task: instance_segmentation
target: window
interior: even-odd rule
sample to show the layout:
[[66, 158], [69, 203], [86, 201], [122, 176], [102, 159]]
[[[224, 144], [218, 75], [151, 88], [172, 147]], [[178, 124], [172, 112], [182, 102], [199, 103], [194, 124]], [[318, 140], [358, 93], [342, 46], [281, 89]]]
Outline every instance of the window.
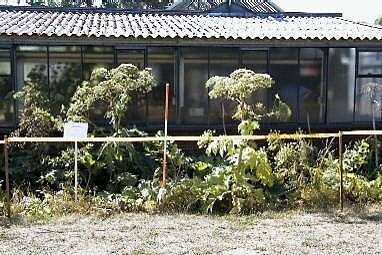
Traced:
[[270, 73], [275, 82], [270, 90], [272, 96], [270, 101], [273, 102], [275, 93], [279, 95], [282, 101], [284, 101], [290, 108], [292, 112], [292, 115], [289, 121], [293, 122], [297, 121], [298, 114], [297, 99], [298, 93], [298, 89], [300, 84], [299, 75], [300, 72], [298, 62], [298, 48], [271, 48], [270, 51]]
[[0, 106], [0, 126], [5, 127], [9, 127], [14, 125], [14, 102], [12, 98], [12, 77], [11, 72], [10, 51], [7, 49], [0, 49], [0, 99], [1, 97]]
[[[241, 52], [242, 66], [244, 68], [249, 69], [255, 72], [256, 73], [268, 73], [268, 51], [264, 50], [244, 50]], [[266, 110], [268, 109], [268, 89], [259, 89], [255, 94], [250, 97], [249, 101], [251, 104], [262, 103]]]
[[180, 114], [182, 123], [189, 124], [208, 124], [208, 93], [205, 84], [208, 79], [208, 48], [184, 48], [182, 50], [180, 62], [180, 76], [179, 93], [180, 97], [179, 100]]
[[23, 88], [25, 82], [34, 82], [40, 85], [42, 89], [42, 93], [45, 93], [47, 97], [49, 94], [48, 79], [47, 56], [47, 47], [27, 46], [22, 46], [17, 48], [16, 56], [17, 82], [17, 89], [19, 90]]
[[300, 48], [300, 65], [299, 74], [300, 78], [299, 94], [299, 122], [316, 123], [324, 122], [325, 112], [325, 101], [324, 72], [324, 53], [321, 49], [313, 48]]
[[[146, 101], [147, 95], [145, 94], [139, 94], [134, 96], [128, 110], [126, 120], [122, 120], [125, 125], [137, 125], [145, 123], [146, 119], [146, 105], [147, 99]], [[140, 69], [144, 69], [144, 50], [134, 49], [129, 50], [118, 50], [117, 55], [117, 65], [126, 64], [132, 64], [136, 66]]]
[[382, 73], [382, 51], [380, 52], [374, 52], [360, 51], [358, 54], [358, 74], [361, 75], [381, 75]]
[[241, 53], [242, 63], [242, 67], [253, 71], [256, 73], [267, 73], [267, 59], [268, 51], [266, 50], [242, 50]]
[[328, 80], [327, 103], [327, 120], [329, 123], [342, 122], [350, 122], [353, 120], [354, 98], [355, 70], [355, 48], [329, 48], [328, 71]]
[[152, 68], [153, 75], [155, 76], [157, 82], [157, 86], [150, 92], [148, 106], [148, 114], [147, 118], [149, 123], [155, 124], [162, 123], [164, 118], [165, 94], [165, 88], [166, 82], [170, 84], [169, 112], [169, 123], [174, 123], [176, 119], [176, 99], [175, 92], [176, 86], [174, 77], [175, 75], [175, 53], [173, 48], [161, 47], [155, 48], [148, 48], [148, 67]]
[[68, 46], [62, 47], [49, 47], [49, 76], [50, 96], [50, 100], [52, 112], [56, 114], [60, 113], [61, 105], [68, 106], [71, 98], [75, 92], [78, 85], [80, 85], [82, 76], [81, 71], [81, 49], [78, 47]]
[[96, 68], [100, 67], [104, 67], [109, 69], [114, 67], [114, 51], [112, 47], [83, 47], [83, 74], [84, 80], [88, 80], [90, 77], [92, 71]]
[[356, 121], [371, 121], [374, 113], [375, 120], [381, 120], [382, 92], [382, 51], [374, 51], [360, 50], [358, 53], [358, 68], [357, 73], [355, 118]]
[[[18, 91], [22, 89], [27, 82], [32, 82], [39, 85], [42, 95], [49, 99], [50, 93], [48, 81], [47, 52], [47, 47], [29, 46], [21, 46], [16, 49], [16, 88]], [[23, 108], [21, 102], [17, 102], [18, 115], [20, 115]]]

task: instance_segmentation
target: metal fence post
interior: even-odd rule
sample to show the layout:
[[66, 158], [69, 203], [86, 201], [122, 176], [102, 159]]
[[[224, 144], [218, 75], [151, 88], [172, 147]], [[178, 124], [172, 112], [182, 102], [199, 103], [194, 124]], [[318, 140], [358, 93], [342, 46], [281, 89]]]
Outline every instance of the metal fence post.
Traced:
[[74, 186], [75, 198], [76, 203], [78, 199], [78, 161], [77, 163], [78, 159], [78, 145], [77, 140], [73, 143], [75, 143], [75, 159], [74, 172], [75, 182]]
[[11, 215], [11, 208], [10, 193], [9, 174], [9, 161], [8, 150], [8, 146], [9, 140], [8, 142], [8, 138], [5, 134], [4, 139], [4, 169], [5, 173], [6, 191], [6, 203], [7, 217], [9, 218]]
[[338, 140], [339, 138], [339, 159], [340, 163], [339, 167], [340, 175], [340, 187], [339, 192], [340, 206], [342, 212], [343, 210], [344, 197], [343, 194], [343, 135], [342, 131], [339, 131]]

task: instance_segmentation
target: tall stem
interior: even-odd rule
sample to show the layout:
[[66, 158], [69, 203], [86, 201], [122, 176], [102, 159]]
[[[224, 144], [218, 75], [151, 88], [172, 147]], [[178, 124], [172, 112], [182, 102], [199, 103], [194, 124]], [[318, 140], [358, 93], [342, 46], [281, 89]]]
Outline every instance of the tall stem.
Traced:
[[[243, 173], [242, 164], [242, 159], [243, 151], [244, 147], [242, 141], [239, 146], [240, 146], [239, 149], [238, 167], [238, 171], [236, 179], [240, 178], [239, 177], [240, 175], [241, 177]], [[241, 114], [240, 113], [241, 122], [244, 121], [244, 101], [242, 98], [240, 101], [239, 109]], [[241, 135], [243, 135], [242, 132]]]
[[224, 103], [225, 102], [221, 101], [222, 117], [222, 121], [224, 133], [224, 135], [227, 135], [225, 123], [225, 112]]
[[[374, 144], [375, 160], [375, 167], [378, 168], [379, 159], [378, 158], [378, 150], [377, 146], [378, 142], [377, 137], [378, 136], [374, 135]], [[372, 118], [373, 128], [374, 132], [376, 130], [375, 117], [375, 106], [374, 108], [375, 102], [373, 101], [371, 106], [372, 108]]]

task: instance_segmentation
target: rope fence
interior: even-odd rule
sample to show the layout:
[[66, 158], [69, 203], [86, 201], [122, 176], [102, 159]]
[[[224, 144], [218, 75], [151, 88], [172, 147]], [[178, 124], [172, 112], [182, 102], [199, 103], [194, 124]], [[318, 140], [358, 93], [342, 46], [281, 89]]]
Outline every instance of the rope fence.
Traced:
[[[146, 142], [162, 142], [166, 141], [181, 142], [195, 142], [203, 140], [203, 137], [199, 136], [164, 136], [160, 137], [156, 136], [146, 137], [96, 137], [80, 138], [48, 137], [6, 137], [5, 135], [4, 140], [0, 140], [0, 144], [3, 144], [4, 148], [4, 164], [6, 188], [6, 199], [7, 217], [11, 216], [10, 206], [11, 206], [10, 196], [9, 173], [9, 162], [8, 145], [12, 143], [106, 143], [110, 142], [121, 143]], [[340, 131], [337, 133], [326, 133], [304, 134], [279, 134], [257, 135], [253, 135], [243, 136], [239, 135], [217, 136], [211, 136], [207, 138], [212, 141], [223, 140], [229, 140], [231, 139], [236, 141], [245, 140], [249, 141], [251, 140], [256, 141], [272, 139], [275, 140], [279, 139], [284, 140], [309, 139], [315, 139], [338, 138], [339, 157], [340, 163], [339, 171], [340, 175], [340, 191], [339, 189], [340, 207], [343, 211], [343, 136], [372, 136], [382, 135], [382, 130], [356, 130], [354, 131]], [[166, 176], [163, 177], [165, 181]]]

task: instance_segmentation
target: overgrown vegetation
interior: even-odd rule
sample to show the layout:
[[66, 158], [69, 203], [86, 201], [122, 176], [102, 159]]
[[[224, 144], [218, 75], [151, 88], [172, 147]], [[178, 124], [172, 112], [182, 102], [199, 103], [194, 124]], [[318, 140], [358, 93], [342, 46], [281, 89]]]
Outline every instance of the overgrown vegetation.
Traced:
[[[223, 136], [218, 140], [211, 140], [214, 131], [205, 131], [198, 144], [199, 148], [205, 151], [198, 156], [189, 156], [174, 143], [168, 143], [168, 184], [165, 188], [160, 185], [163, 148], [163, 142], [148, 142], [139, 144], [123, 143], [106, 143], [101, 145], [81, 144], [79, 152], [79, 201], [73, 199], [74, 163], [72, 146], [37, 144], [11, 148], [12, 212], [16, 214], [42, 219], [69, 213], [98, 213], [103, 215], [123, 211], [177, 211], [211, 213], [250, 213], [254, 211], [302, 206], [332, 206], [338, 202], [339, 179], [339, 162], [335, 140], [314, 143], [303, 139], [281, 140], [278, 132], [273, 132], [266, 143], [257, 143], [243, 139], [231, 140]], [[84, 121], [92, 122], [89, 111], [99, 103], [106, 105], [105, 118], [110, 124], [112, 130], [102, 130], [93, 123], [95, 132], [113, 136], [148, 136], [144, 132], [134, 129], [126, 129], [122, 124], [134, 93], [147, 93], [156, 85], [150, 70], [140, 70], [132, 65], [123, 65], [111, 70], [102, 68], [94, 70], [89, 81], [84, 81], [74, 94], [69, 105], [63, 105], [61, 113], [57, 115], [51, 113], [46, 97], [37, 83], [28, 83], [16, 97], [23, 100], [24, 107], [19, 127], [14, 134], [20, 136], [43, 136], [60, 134], [63, 120]], [[259, 90], [269, 88], [273, 82], [270, 76], [239, 68], [228, 77], [213, 77], [206, 83], [211, 98], [221, 98], [237, 104], [233, 118], [239, 121], [237, 133], [244, 136], [254, 134], [259, 128], [259, 121], [265, 118], [275, 118], [286, 121], [292, 113], [289, 108], [276, 94], [273, 108], [268, 113], [261, 103], [250, 104], [250, 96]], [[382, 201], [382, 177], [379, 167], [375, 167], [374, 139], [368, 138], [350, 143], [346, 148], [344, 156], [344, 185], [346, 201], [356, 203]], [[0, 214], [4, 214], [4, 193], [0, 191]]]

